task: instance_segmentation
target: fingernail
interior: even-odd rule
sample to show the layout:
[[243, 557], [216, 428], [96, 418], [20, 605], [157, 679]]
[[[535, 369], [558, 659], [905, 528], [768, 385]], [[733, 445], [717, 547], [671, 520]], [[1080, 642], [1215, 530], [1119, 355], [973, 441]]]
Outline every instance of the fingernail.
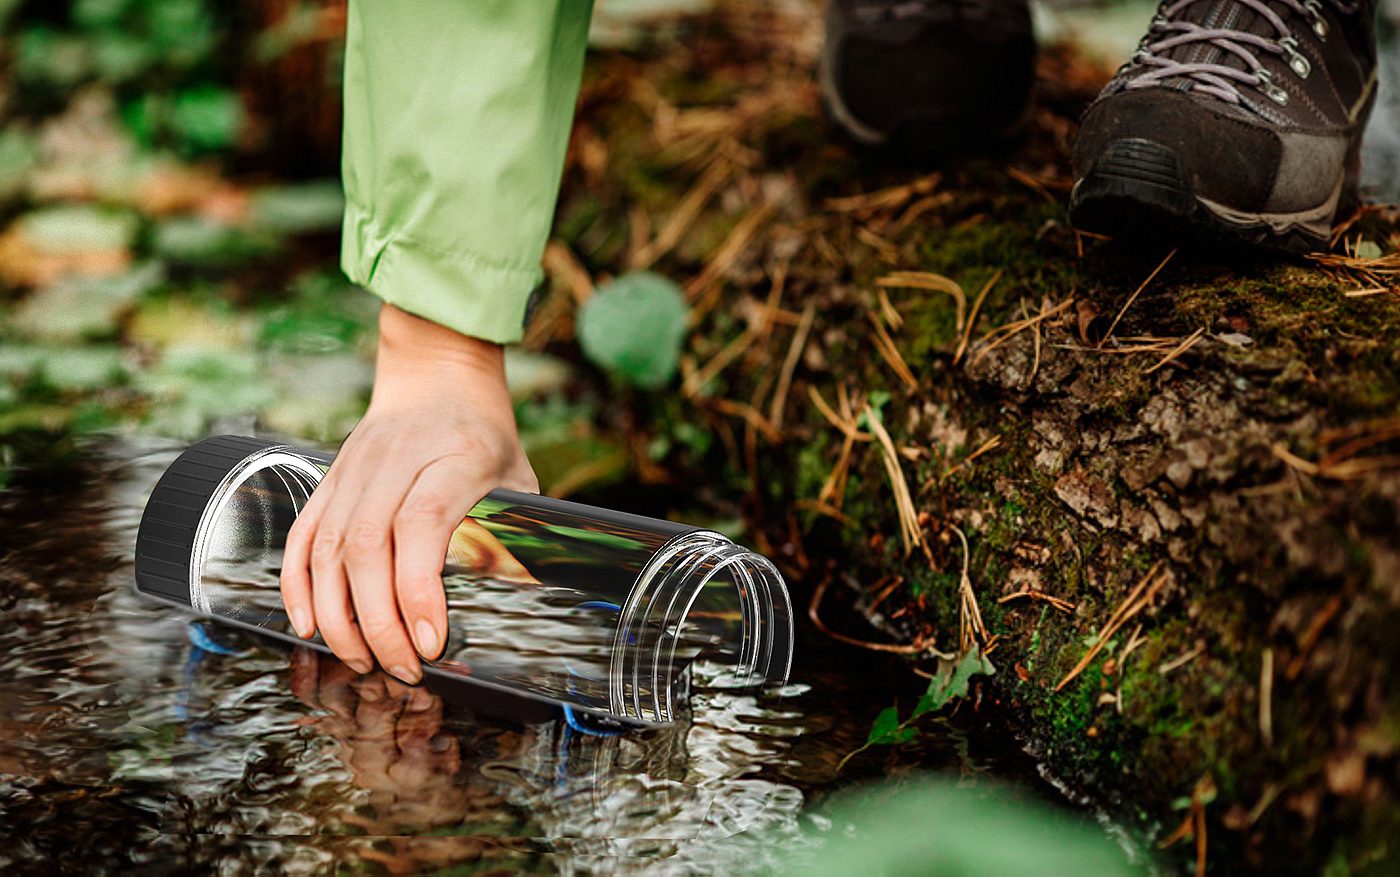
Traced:
[[369, 674], [373, 669], [373, 665], [368, 662], [358, 660], [345, 662], [357, 673], [361, 675]]
[[398, 666], [389, 670], [390, 674], [397, 678], [410, 684], [417, 684], [421, 678], [421, 671], [411, 671], [408, 667]]
[[415, 627], [415, 635], [419, 652], [423, 657], [431, 659], [436, 657], [440, 649], [436, 630], [430, 622], [424, 619], [418, 621]]
[[312, 633], [310, 621], [305, 610], [300, 607], [291, 611], [290, 616], [292, 624], [298, 636], [302, 638], [308, 638]]

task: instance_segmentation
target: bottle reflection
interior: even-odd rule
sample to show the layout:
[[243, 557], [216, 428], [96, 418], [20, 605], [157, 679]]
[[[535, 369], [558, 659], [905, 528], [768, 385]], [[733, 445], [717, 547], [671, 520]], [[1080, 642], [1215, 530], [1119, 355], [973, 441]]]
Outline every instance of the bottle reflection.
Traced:
[[[447, 718], [451, 703], [427, 686], [410, 687], [381, 672], [361, 676], [331, 656], [300, 646], [291, 655], [290, 689], [310, 713], [297, 722], [334, 741], [336, 759], [347, 769], [354, 787], [369, 792], [362, 805], [336, 815], [340, 825], [323, 825], [322, 832], [364, 834], [395, 839], [392, 867], [442, 867], [482, 853], [484, 848], [454, 841], [491, 837], [491, 845], [530, 837], [535, 849], [612, 854], [634, 850], [638, 842], [659, 847], [704, 835], [715, 793], [686, 783], [689, 756], [685, 744], [689, 724], [686, 720], [661, 728], [630, 728], [600, 716], [563, 709], [519, 723], [468, 720]], [[454, 843], [410, 843], [408, 835], [450, 835]]]

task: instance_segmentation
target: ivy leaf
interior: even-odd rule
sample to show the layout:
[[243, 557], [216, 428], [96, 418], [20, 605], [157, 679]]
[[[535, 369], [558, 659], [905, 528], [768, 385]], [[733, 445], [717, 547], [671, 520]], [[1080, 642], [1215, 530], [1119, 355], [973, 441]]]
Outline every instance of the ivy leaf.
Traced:
[[870, 730], [867, 742], [872, 744], [878, 742], [897, 728], [899, 721], [896, 707], [890, 706], [878, 714]]
[[585, 355], [594, 363], [640, 388], [654, 388], [666, 384], [675, 374], [685, 334], [688, 308], [680, 289], [673, 281], [651, 272], [639, 271], [626, 274], [603, 286], [582, 308], [578, 320], [578, 339]]
[[938, 710], [956, 698], [967, 697], [970, 678], [976, 675], [995, 675], [995, 669], [991, 663], [981, 652], [980, 647], [974, 645], [970, 650], [954, 661], [940, 661], [940, 667], [925, 692], [916, 705], [911, 719]]
[[908, 742], [916, 738], [917, 732], [914, 728], [902, 727], [898, 715], [896, 707], [890, 706], [878, 714], [870, 730], [866, 745], [891, 745]]

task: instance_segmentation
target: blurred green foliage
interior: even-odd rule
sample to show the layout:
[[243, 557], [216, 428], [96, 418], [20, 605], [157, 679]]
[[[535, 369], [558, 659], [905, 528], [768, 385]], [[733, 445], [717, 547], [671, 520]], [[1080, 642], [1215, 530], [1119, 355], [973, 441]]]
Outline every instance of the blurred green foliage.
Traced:
[[648, 271], [636, 271], [624, 275], [600, 287], [597, 292], [581, 309], [578, 320], [578, 339], [586, 356], [596, 364], [629, 383], [644, 388], [659, 387], [671, 379], [676, 371], [686, 331], [686, 322], [689, 310], [680, 288], [672, 280]]
[[1023, 797], [961, 786], [956, 780], [930, 776], [894, 787], [874, 787], [836, 800], [822, 808], [831, 826], [828, 840], [814, 859], [782, 873], [804, 877], [913, 877], [927, 874], [943, 877], [1123, 877], [1147, 873], [1142, 867], [1130, 863], [1104, 832], [1090, 822]]

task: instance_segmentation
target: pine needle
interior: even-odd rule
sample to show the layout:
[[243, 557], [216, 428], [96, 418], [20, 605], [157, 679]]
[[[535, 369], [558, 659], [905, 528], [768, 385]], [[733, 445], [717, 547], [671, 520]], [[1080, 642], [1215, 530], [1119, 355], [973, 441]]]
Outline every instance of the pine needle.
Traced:
[[895, 497], [901, 533], [905, 547], [905, 556], [910, 555], [916, 545], [923, 546], [924, 542], [916, 508], [900, 465], [898, 453], [888, 433], [870, 405], [866, 404], [863, 410], [869, 428], [883, 451], [883, 460]]
[[889, 274], [876, 280], [876, 286], [895, 288], [908, 288], [944, 292], [953, 297], [957, 307], [955, 326], [955, 331], [961, 335], [966, 321], [966, 295], [959, 284], [947, 277], [929, 272], [900, 271]]
[[991, 289], [1002, 274], [1002, 269], [998, 268], [980, 291], [975, 300], [962, 331], [961, 339], [953, 359], [954, 364], [960, 362], [968, 346], [978, 313], [984, 301]]
[[1163, 564], [1159, 560], [1109, 618], [1091, 648], [1072, 670], [1056, 685], [1054, 691], [1058, 692], [1090, 665], [1123, 624], [1134, 616], [1151, 602], [1167, 579], [1165, 575], [1157, 576]]
[[1178, 250], [1174, 248], [1136, 289], [1111, 323], [1104, 335], [1104, 341], [1113, 336], [1113, 331], [1131, 306], [1146, 287], [1168, 263]]

